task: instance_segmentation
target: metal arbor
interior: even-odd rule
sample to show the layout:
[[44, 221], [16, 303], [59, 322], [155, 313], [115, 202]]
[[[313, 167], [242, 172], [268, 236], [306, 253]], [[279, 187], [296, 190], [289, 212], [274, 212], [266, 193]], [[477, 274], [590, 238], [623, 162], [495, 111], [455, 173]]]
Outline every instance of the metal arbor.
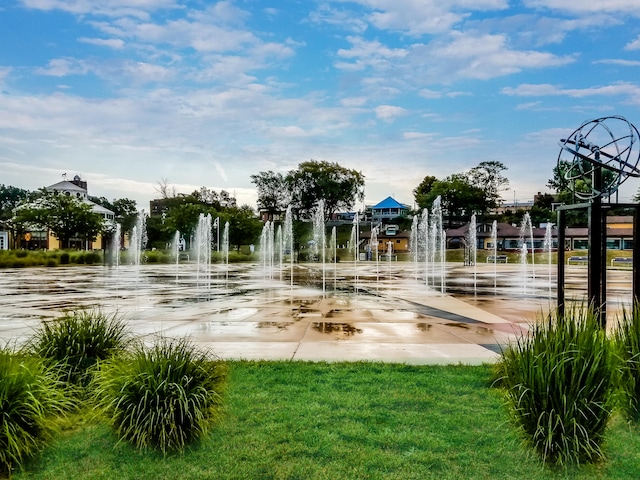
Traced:
[[[603, 197], [610, 197], [617, 192], [620, 185], [629, 177], [640, 177], [638, 166], [640, 159], [640, 135], [636, 127], [621, 116], [609, 116], [585, 122], [566, 139], [559, 140], [560, 152], [558, 158], [558, 170], [576, 197], [587, 202], [558, 207], [558, 249], [564, 251], [565, 235], [565, 214], [567, 210], [578, 209], [587, 209], [589, 221], [588, 230], [588, 298], [590, 306], [599, 314], [601, 325], [606, 326], [606, 213], [612, 206], [635, 208], [633, 234], [634, 241], [633, 262], [633, 300], [635, 304], [640, 298], [640, 247], [636, 240], [638, 227], [640, 220], [640, 206], [636, 204], [603, 203]], [[564, 259], [559, 256], [558, 263], [558, 314], [564, 314]]]

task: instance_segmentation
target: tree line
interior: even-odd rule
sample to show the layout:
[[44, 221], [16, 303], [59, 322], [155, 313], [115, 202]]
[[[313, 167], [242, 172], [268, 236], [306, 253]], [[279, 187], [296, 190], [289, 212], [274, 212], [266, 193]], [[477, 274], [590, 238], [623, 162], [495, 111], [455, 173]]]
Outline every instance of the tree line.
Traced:
[[[67, 248], [74, 237], [93, 242], [99, 234], [107, 237], [113, 234], [116, 223], [120, 223], [124, 232], [130, 231], [138, 215], [136, 201], [126, 198], [110, 200], [103, 197], [89, 197], [91, 201], [107, 208], [115, 213], [114, 221], [107, 221], [93, 211], [90, 205], [73, 196], [61, 195], [45, 189], [30, 191], [12, 186], [0, 185], [0, 227], [10, 231], [15, 240], [28, 231], [49, 230]], [[329, 220], [336, 212], [353, 210], [355, 203], [364, 199], [365, 176], [360, 172], [331, 162], [311, 160], [299, 164], [297, 168], [286, 173], [263, 171], [249, 176], [257, 191], [259, 211], [268, 219], [276, 219], [290, 206], [295, 220], [311, 219], [322, 199], [324, 219]], [[172, 241], [176, 230], [187, 238], [194, 233], [200, 214], [208, 214], [219, 219], [219, 225], [229, 222], [230, 245], [238, 249], [243, 245], [254, 243], [260, 235], [262, 223], [256, 216], [254, 209], [247, 205], [238, 206], [235, 199], [226, 190], [216, 191], [203, 186], [189, 194], [177, 193], [166, 180], [160, 180], [156, 189], [160, 198], [154, 201], [158, 208], [147, 221], [149, 245], [161, 247]], [[431, 208], [436, 198], [440, 198], [443, 214], [449, 225], [468, 221], [472, 213], [510, 223], [519, 222], [524, 212], [508, 211], [498, 216], [491, 213], [501, 205], [501, 194], [509, 188], [509, 181], [505, 174], [507, 167], [499, 161], [485, 161], [468, 170], [441, 178], [426, 175], [413, 191], [416, 209]], [[588, 179], [577, 185], [569, 185], [566, 174], [571, 165], [558, 164], [554, 169], [547, 185], [556, 194], [539, 195], [529, 213], [534, 224], [555, 220], [553, 203], [575, 203], [575, 189], [589, 190]], [[572, 224], [578, 224], [587, 221], [580, 216], [582, 212], [575, 212]]]

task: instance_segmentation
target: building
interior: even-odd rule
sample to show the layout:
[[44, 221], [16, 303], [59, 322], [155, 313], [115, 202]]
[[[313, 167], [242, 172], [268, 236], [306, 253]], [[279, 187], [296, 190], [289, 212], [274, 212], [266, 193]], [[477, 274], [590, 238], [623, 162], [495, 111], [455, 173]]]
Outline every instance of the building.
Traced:
[[[93, 212], [100, 214], [105, 221], [115, 221], [115, 216], [114, 212], [89, 200], [87, 186], [87, 182], [82, 180], [80, 176], [76, 175], [72, 181], [64, 180], [44, 188], [47, 190], [58, 192], [59, 194], [76, 197], [86, 204], [90, 205]], [[30, 249], [38, 249], [53, 250], [63, 248], [60, 244], [60, 241], [56, 238], [48, 231], [32, 231], [26, 233], [20, 241], [21, 248]], [[102, 236], [99, 234], [95, 241], [86, 243], [80, 238], [72, 239], [71, 244], [72, 248], [89, 250], [94, 249], [104, 249]]]
[[[629, 250], [633, 248], [633, 216], [607, 216], [606, 244], [608, 250]], [[497, 223], [496, 241], [498, 250], [509, 251], [515, 251], [522, 249], [523, 239], [519, 227], [504, 223]], [[565, 232], [565, 250], [588, 250], [588, 227], [566, 227]], [[492, 223], [478, 223], [476, 227], [476, 248], [481, 249], [494, 249], [493, 240]], [[469, 223], [458, 228], [447, 230], [447, 248], [463, 248], [469, 236]], [[532, 228], [531, 234], [523, 240], [530, 244], [533, 236], [533, 248], [538, 250], [543, 248], [547, 228]], [[552, 248], [557, 248], [557, 231], [554, 227], [551, 231]]]
[[[506, 223], [496, 223], [495, 240], [494, 240], [493, 223], [485, 223], [479, 222], [476, 226], [476, 248], [489, 250], [494, 248], [494, 242], [495, 241], [497, 250], [506, 251], [516, 251], [522, 248], [523, 242], [520, 228]], [[447, 248], [463, 248], [466, 244], [469, 234], [469, 222], [461, 227], [450, 229], [446, 231], [447, 241]], [[543, 249], [546, 232], [546, 227], [544, 228], [532, 228], [531, 233], [527, 232], [527, 238], [523, 241], [529, 244], [533, 236], [533, 248], [537, 250]], [[552, 229], [552, 244], [553, 248], [557, 247], [555, 240], [557, 237], [556, 229]], [[532, 247], [528, 245], [529, 250]]]
[[390, 196], [371, 208], [371, 216], [373, 224], [384, 223], [388, 223], [394, 219], [407, 216], [410, 210], [410, 206], [402, 204]]
[[373, 251], [377, 248], [379, 254], [392, 253], [405, 253], [410, 251], [410, 242], [411, 232], [400, 230], [397, 225], [388, 224], [383, 226], [377, 234], [373, 246], [371, 243], [371, 232], [363, 232], [360, 236], [361, 243], [366, 252]]

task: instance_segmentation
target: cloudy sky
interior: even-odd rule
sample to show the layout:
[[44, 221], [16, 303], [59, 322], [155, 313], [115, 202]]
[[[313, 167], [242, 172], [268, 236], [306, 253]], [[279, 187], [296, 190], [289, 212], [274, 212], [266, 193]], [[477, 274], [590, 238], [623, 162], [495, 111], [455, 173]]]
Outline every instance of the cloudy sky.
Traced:
[[[538, 191], [544, 192], [559, 154], [558, 142], [586, 120], [620, 114], [640, 127], [640, 0], [190, 0], [4, 0], [0, 5], [0, 183], [33, 190], [78, 174], [89, 182], [89, 194], [110, 198], [133, 198], [145, 209], [163, 180], [186, 194], [202, 186], [234, 193], [240, 203], [256, 204], [250, 174], [270, 170], [286, 173], [308, 159], [332, 161], [365, 174], [367, 204], [373, 204], [389, 195], [413, 205], [412, 191], [427, 174], [442, 178], [493, 159], [505, 163], [511, 189], [503, 194], [506, 200], [528, 201]], [[622, 186], [620, 199], [627, 201], [640, 187], [638, 179], [630, 179]]]

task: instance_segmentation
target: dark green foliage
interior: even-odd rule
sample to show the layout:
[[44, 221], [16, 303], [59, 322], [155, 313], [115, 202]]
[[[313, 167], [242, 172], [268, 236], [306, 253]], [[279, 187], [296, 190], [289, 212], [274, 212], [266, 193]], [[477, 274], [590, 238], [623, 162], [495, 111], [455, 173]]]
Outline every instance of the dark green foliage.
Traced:
[[602, 443], [613, 402], [614, 377], [610, 344], [603, 329], [599, 325], [597, 317], [592, 311], [576, 309], [561, 317], [551, 313], [545, 320], [533, 325], [529, 334], [518, 339], [515, 344], [503, 351], [499, 370], [503, 375], [502, 384], [507, 390], [507, 395], [516, 423], [523, 431], [528, 440], [545, 461], [556, 464], [595, 462], [603, 458]]
[[620, 360], [620, 388], [623, 401], [623, 409], [628, 416], [636, 421], [640, 420], [640, 307], [635, 305], [630, 315], [625, 309], [615, 332], [615, 337], [616, 350]]
[[40, 359], [15, 352], [6, 348], [0, 348], [0, 475], [10, 473], [17, 466], [21, 465], [24, 460], [40, 450], [51, 436], [51, 416], [63, 414], [72, 404], [58, 387], [58, 383], [55, 376]]
[[44, 322], [30, 343], [30, 349], [37, 355], [48, 361], [58, 369], [61, 379], [73, 385], [86, 386], [91, 379], [96, 363], [122, 351], [126, 347], [129, 340], [129, 336], [125, 322], [115, 314], [106, 314], [100, 311], [83, 310], [67, 313], [57, 320]]
[[96, 376], [94, 388], [97, 405], [103, 410], [122, 440], [129, 442], [140, 449], [153, 448], [160, 450], [164, 454], [174, 451], [182, 451], [189, 443], [206, 435], [210, 427], [218, 418], [218, 410], [222, 403], [221, 390], [226, 378], [225, 364], [211, 358], [207, 352], [198, 350], [186, 340], [160, 339], [153, 347], [138, 346], [130, 354], [105, 362]]
[[60, 263], [63, 264], [69, 264], [70, 256], [68, 252], [63, 252], [60, 257]]

